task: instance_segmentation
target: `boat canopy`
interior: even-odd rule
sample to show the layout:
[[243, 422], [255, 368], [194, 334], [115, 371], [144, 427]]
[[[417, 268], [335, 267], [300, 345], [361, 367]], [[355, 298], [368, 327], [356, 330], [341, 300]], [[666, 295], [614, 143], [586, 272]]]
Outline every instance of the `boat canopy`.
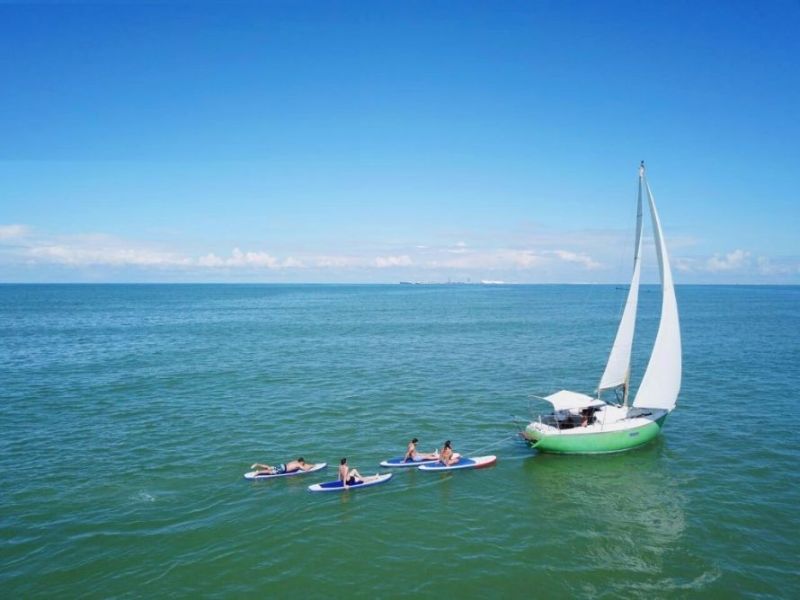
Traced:
[[565, 390], [560, 391], [545, 397], [543, 399], [551, 403], [556, 411], [591, 407], [596, 406], [601, 406], [605, 404], [603, 401], [584, 394]]

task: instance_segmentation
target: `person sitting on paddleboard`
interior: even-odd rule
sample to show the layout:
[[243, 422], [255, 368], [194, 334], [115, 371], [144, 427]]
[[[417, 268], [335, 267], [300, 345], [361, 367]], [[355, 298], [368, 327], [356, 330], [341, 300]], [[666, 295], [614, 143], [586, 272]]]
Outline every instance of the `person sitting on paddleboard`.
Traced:
[[314, 467], [313, 466], [305, 462], [303, 457], [300, 457], [296, 460], [290, 461], [287, 463], [274, 466], [258, 463], [251, 464], [251, 469], [260, 469], [255, 475], [273, 475], [291, 473], [300, 470], [307, 471]]
[[342, 458], [340, 462], [339, 473], [339, 480], [343, 482], [344, 487], [358, 483], [364, 482], [364, 479], [356, 469], [349, 469], [347, 465], [347, 458]]
[[439, 460], [446, 466], [450, 466], [456, 463], [461, 459], [461, 455], [453, 452], [451, 445], [451, 441], [447, 440], [439, 454]]
[[426, 454], [421, 454], [417, 452], [416, 447], [418, 440], [417, 438], [413, 438], [409, 443], [403, 461], [406, 462], [410, 461], [433, 460], [439, 460], [439, 455], [438, 451], [434, 451], [434, 453]]

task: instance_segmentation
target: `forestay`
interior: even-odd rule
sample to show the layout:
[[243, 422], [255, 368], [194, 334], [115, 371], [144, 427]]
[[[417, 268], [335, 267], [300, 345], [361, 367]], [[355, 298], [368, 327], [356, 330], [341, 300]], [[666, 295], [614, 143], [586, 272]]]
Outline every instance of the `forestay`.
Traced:
[[637, 202], [637, 217], [635, 239], [634, 265], [632, 278], [624, 310], [606, 367], [599, 384], [598, 392], [628, 384], [630, 368], [632, 347], [636, 320], [641, 267], [642, 213], [642, 182], [645, 168], [640, 167], [639, 176], [639, 186]]

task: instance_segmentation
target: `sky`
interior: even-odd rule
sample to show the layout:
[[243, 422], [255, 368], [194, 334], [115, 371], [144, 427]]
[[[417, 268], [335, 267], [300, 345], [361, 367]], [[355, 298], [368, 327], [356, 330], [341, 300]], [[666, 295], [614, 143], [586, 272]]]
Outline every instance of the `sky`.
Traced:
[[[502, 281], [512, 283], [607, 283], [628, 281], [632, 267], [638, 163], [646, 160], [677, 284], [800, 284], [800, 199], [796, 190], [800, 145], [800, 6], [799, 0], [682, 2], [564, 1], [495, 2], [383, 1], [286, 2], [0, 2], [0, 282], [297, 282]], [[657, 281], [652, 235], [646, 226], [643, 281]]]

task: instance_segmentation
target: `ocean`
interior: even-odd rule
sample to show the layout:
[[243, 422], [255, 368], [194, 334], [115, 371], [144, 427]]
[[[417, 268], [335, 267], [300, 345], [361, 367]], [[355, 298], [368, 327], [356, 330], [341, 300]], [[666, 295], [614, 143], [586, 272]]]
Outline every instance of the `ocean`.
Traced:
[[[592, 393], [605, 365], [627, 290], [611, 285], [1, 285], [0, 292], [0, 594], [3, 598], [278, 597], [650, 598], [800, 598], [800, 420], [800, 286], [677, 286], [685, 373], [677, 407], [657, 440], [641, 449], [605, 456], [551, 456], [532, 452], [516, 435], [526, 420], [546, 407], [533, 397], [564, 389]], [[494, 468], [445, 474], [400, 471], [384, 486], [341, 494], [309, 494], [307, 485], [334, 478], [341, 456], [364, 474], [378, 473], [380, 460], [402, 454], [411, 436], [428, 452], [450, 438], [457, 453], [498, 455]], [[640, 381], [658, 323], [659, 287], [643, 286], [633, 362], [633, 387]], [[242, 476], [254, 462], [282, 463], [297, 457], [330, 464], [323, 473], [249, 483]]]

